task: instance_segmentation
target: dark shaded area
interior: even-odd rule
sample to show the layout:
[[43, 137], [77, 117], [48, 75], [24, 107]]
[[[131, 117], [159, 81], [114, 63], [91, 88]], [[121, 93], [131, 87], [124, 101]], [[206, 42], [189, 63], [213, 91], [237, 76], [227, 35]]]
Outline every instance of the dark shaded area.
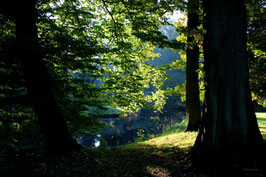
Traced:
[[258, 104], [258, 103], [254, 101], [252, 102], [253, 104], [253, 108], [255, 112], [266, 112], [266, 107], [262, 107], [264, 106]]
[[261, 121], [266, 122], [266, 119], [262, 118], [257, 118], [258, 121]]
[[233, 166], [235, 167], [219, 170], [205, 171], [194, 168], [191, 163], [188, 153], [189, 149], [182, 150], [177, 147], [169, 147], [161, 148], [145, 145], [139, 145], [130, 147], [112, 148], [96, 150], [84, 150], [81, 152], [77, 152], [71, 153], [66, 156], [62, 157], [43, 159], [37, 156], [30, 154], [13, 154], [11, 159], [5, 159], [1, 159], [0, 163], [1, 167], [0, 172], [0, 176], [11, 177], [19, 176], [22, 177], [53, 177], [57, 176], [72, 177], [86, 177], [90, 176], [97, 177], [115, 177], [119, 176], [123, 177], [152, 176], [195, 177], [202, 176], [206, 177], [217, 176], [221, 177], [250, 176], [263, 176], [264, 173], [263, 168], [259, 168], [255, 166]]
[[57, 155], [72, 150], [77, 150], [82, 148], [71, 136], [68, 130], [67, 125], [62, 112], [56, 102], [53, 90], [55, 86], [48, 72], [47, 68], [43, 59], [44, 55], [42, 48], [39, 42], [37, 27], [37, 21], [38, 13], [36, 8], [37, 0], [32, 0], [30, 1], [21, 1], [17, 2], [16, 7], [12, 8], [13, 4], [8, 3], [0, 9], [0, 11], [14, 21], [15, 25], [16, 46], [13, 52], [16, 52], [16, 59], [21, 65], [21, 69], [22, 77], [25, 81], [25, 85], [27, 90], [28, 98], [33, 105], [34, 111], [37, 115], [41, 130], [45, 140], [45, 153], [48, 155]]
[[199, 62], [200, 55], [199, 46], [198, 42], [195, 41], [194, 32], [195, 31], [199, 28], [200, 24], [199, 9], [199, 1], [197, 0], [189, 0], [188, 3], [188, 18], [187, 27], [190, 32], [187, 35], [187, 40], [188, 46], [186, 50], [186, 104], [188, 125], [187, 126], [186, 131], [198, 131], [200, 123], [201, 117], [201, 113], [199, 93], [199, 82], [198, 78]]
[[[31, 143], [37, 149], [41, 147], [50, 155], [59, 155], [68, 151], [81, 148], [71, 136], [66, 120], [67, 114], [74, 118], [74, 109], [78, 108], [82, 103], [75, 105], [59, 96], [55, 88], [63, 85], [53, 83], [53, 78], [43, 59], [43, 47], [39, 42], [37, 28], [37, 14], [36, 9], [37, 0], [21, 0], [13, 4], [9, 1], [7, 5], [0, 7], [0, 12], [15, 20], [12, 29], [16, 31], [16, 40], [12, 41], [11, 53], [17, 53], [10, 55], [21, 65], [20, 78], [25, 88], [16, 91], [22, 95], [29, 94], [27, 103], [21, 105], [31, 107], [23, 111], [28, 116], [19, 115], [20, 110], [15, 107], [9, 108], [4, 120], [0, 122], [5, 134], [0, 136], [7, 139], [4, 143], [0, 142], [0, 177], [27, 176], [87, 176], [203, 176], [263, 176], [263, 165], [265, 150], [260, 154], [257, 141], [260, 137], [256, 123], [255, 115], [252, 109], [248, 80], [245, 76], [249, 72], [242, 60], [245, 56], [246, 41], [237, 36], [246, 34], [241, 25], [245, 18], [237, 19], [243, 12], [238, 3], [228, 1], [211, 9], [215, 12], [221, 12], [225, 14], [222, 19], [213, 19], [214, 29], [217, 22], [223, 20], [218, 29], [225, 33], [213, 35], [212, 39], [219, 39], [213, 44], [207, 41], [211, 57], [206, 56], [206, 69], [210, 71], [211, 78], [207, 77], [207, 89], [206, 124], [202, 126], [202, 136], [200, 135], [197, 142], [204, 141], [199, 147], [197, 161], [207, 168], [214, 162], [220, 165], [220, 160], [229, 157], [226, 162], [231, 162], [224, 168], [214, 169], [210, 171], [199, 171], [192, 166], [188, 153], [188, 149], [182, 150], [178, 147], [169, 147], [160, 148], [146, 145], [138, 146], [100, 149], [96, 150], [86, 150], [70, 153], [64, 156], [42, 159], [40, 150], [25, 149], [21, 142], [41, 141], [41, 143]], [[112, 119], [102, 120], [111, 128], [101, 131], [101, 137], [108, 146], [116, 146], [134, 141], [139, 137], [143, 139], [149, 136], [158, 134], [180, 121], [177, 114], [185, 109], [178, 96], [170, 96], [162, 113], [153, 113], [151, 109], [143, 109], [136, 115], [122, 119], [114, 119], [117, 115], [103, 117]], [[163, 64], [168, 64], [178, 59], [178, 54], [171, 50], [155, 49], [168, 57], [158, 58], [150, 63], [156, 66]], [[167, 81], [163, 88], [172, 88], [184, 80], [184, 72], [180, 70], [165, 71], [173, 78]], [[12, 87], [5, 87], [10, 93], [4, 93], [8, 101], [13, 102], [17, 98], [13, 93]], [[248, 160], [248, 164], [235, 165], [233, 159]], [[59, 103], [61, 99], [69, 103], [69, 107], [61, 108]], [[249, 161], [250, 155], [261, 159], [260, 163]], [[95, 137], [87, 137], [87, 141], [91, 144], [95, 143]], [[73, 122], [74, 126], [85, 125], [83, 121]], [[97, 125], [93, 115], [90, 120], [92, 126]], [[218, 64], [210, 62], [209, 57], [219, 60]], [[83, 94], [77, 94], [77, 101], [83, 100]], [[143, 136], [137, 136], [139, 130], [144, 130]], [[234, 53], [242, 45], [240, 55]], [[236, 62], [239, 67], [238, 70], [232, 69]], [[19, 131], [25, 121], [29, 124]], [[232, 24], [239, 24], [234, 28], [227, 28]], [[211, 15], [207, 14], [207, 17], [219, 17], [219, 15]], [[41, 134], [36, 126], [40, 122]], [[94, 80], [87, 80], [87, 84], [98, 81]], [[23, 136], [17, 136], [21, 132], [29, 135]], [[89, 98], [95, 98], [94, 94], [89, 93]], [[219, 115], [211, 120], [213, 114]], [[226, 10], [234, 12], [230, 15]], [[18, 131], [14, 134], [12, 128]], [[15, 81], [10, 78], [12, 85]], [[100, 106], [100, 102], [93, 100]], [[26, 132], [27, 128], [34, 128]], [[232, 62], [231, 59], [240, 59]], [[3, 70], [6, 75], [9, 71]], [[2, 68], [8, 63], [4, 62]], [[170, 33], [170, 28], [165, 30]], [[9, 103], [3, 102], [8, 107]], [[42, 142], [46, 143], [45, 149]], [[225, 3], [230, 5], [223, 7]], [[66, 38], [62, 38], [63, 44]], [[231, 41], [237, 41], [234, 45]], [[234, 74], [240, 76], [234, 78]], [[82, 86], [81, 81], [77, 85]], [[30, 108], [34, 108], [34, 114]], [[209, 114], [209, 110], [215, 111]], [[213, 126], [213, 122], [219, 122]], [[29, 123], [30, 118], [34, 121]], [[218, 43], [218, 48], [214, 45]], [[78, 52], [81, 48], [76, 48]], [[211, 131], [214, 126], [215, 131]]]
[[232, 1], [216, 0], [218, 1], [205, 0], [203, 4], [205, 14], [203, 27], [207, 31], [204, 35], [203, 49], [204, 51], [204, 68], [206, 75], [205, 80], [206, 86], [204, 110], [200, 130], [193, 149], [193, 156], [196, 163], [203, 168], [209, 167], [218, 168], [240, 164], [247, 162], [265, 161], [265, 143], [258, 127], [255, 113], [253, 108], [249, 83], [249, 78], [246, 52], [247, 44], [247, 35], [246, 6], [244, 0]]
[[[13, 159], [9, 161], [1, 161], [1, 165], [0, 176], [11, 177], [16, 176], [25, 177], [36, 176], [34, 177], [43, 176], [49, 177], [60, 176], [69, 176], [73, 177], [92, 176], [97, 177], [110, 176], [152, 176], [152, 173], [162, 174], [179, 173], [189, 173], [185, 170], [189, 167], [184, 165], [185, 155], [188, 153], [177, 148], [158, 148], [151, 146], [143, 146], [145, 145], [137, 147], [117, 148], [94, 150], [86, 150], [79, 153], [72, 153], [62, 157], [43, 159], [39, 157], [29, 155], [15, 154]], [[149, 168], [151, 169], [155, 168], [155, 170], [149, 172]]]

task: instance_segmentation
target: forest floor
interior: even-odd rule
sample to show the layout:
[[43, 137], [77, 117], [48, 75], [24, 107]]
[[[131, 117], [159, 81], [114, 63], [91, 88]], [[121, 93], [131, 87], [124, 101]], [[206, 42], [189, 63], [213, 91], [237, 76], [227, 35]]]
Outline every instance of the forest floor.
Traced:
[[[233, 177], [240, 176], [263, 176], [265, 172], [255, 168], [237, 168], [224, 171], [226, 172], [196, 170], [193, 166], [188, 155], [197, 135], [197, 132], [190, 132], [184, 133], [177, 129], [176, 131], [172, 130], [159, 137], [146, 141], [129, 145], [113, 148], [85, 149], [80, 152], [73, 152], [63, 156], [45, 159], [33, 153], [12, 154], [8, 160], [0, 156], [0, 177], [147, 177], [198, 177], [224, 177], [228, 176]], [[266, 113], [257, 113], [258, 122], [265, 140], [266, 128]]]

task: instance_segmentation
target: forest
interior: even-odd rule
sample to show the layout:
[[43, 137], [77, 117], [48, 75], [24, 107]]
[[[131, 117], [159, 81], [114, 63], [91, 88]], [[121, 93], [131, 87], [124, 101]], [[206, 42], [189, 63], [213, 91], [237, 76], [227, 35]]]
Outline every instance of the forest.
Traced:
[[265, 44], [266, 4], [264, 0], [83, 0], [17, 0], [0, 2], [0, 177], [147, 177], [219, 177], [266, 176], [265, 162], [266, 156], [266, 54]]

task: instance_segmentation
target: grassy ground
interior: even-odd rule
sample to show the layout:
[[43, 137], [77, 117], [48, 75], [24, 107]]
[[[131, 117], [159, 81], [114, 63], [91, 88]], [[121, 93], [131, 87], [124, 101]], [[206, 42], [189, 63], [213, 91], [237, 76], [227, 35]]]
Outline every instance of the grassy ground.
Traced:
[[[74, 152], [62, 157], [44, 159], [41, 157], [30, 153], [26, 154], [8, 154], [9, 158], [6, 158], [0, 154], [0, 177], [52, 177], [134, 177], [177, 177], [181, 176], [192, 177], [210, 177], [217, 176], [221, 177], [230, 176], [249, 176], [242, 169], [239, 171], [232, 171], [222, 174], [198, 171], [193, 168], [191, 162], [187, 156], [190, 149], [193, 146], [197, 133], [193, 132], [183, 133], [184, 127], [184, 122], [179, 125], [177, 125], [166, 132], [161, 136], [147, 141], [115, 148], [93, 149], [89, 149], [78, 152]], [[266, 119], [266, 113], [257, 113], [259, 125], [265, 139]], [[261, 173], [255, 172], [255, 176], [263, 176]], [[254, 175], [253, 170], [251, 175]]]
[[186, 159], [187, 150], [182, 149], [178, 147], [164, 146], [155, 146], [143, 143], [136, 146], [130, 146], [114, 148], [110, 148], [97, 150], [84, 150], [78, 153], [71, 153], [66, 156], [49, 159], [44, 159], [32, 157], [18, 157], [18, 159], [13, 159], [3, 165], [1, 163], [0, 176], [3, 177], [13, 177], [17, 176], [22, 177], [141, 177], [150, 176], [148, 177], [156, 176], [160, 177], [177, 176], [173, 174], [178, 174], [178, 176], [194, 176], [194, 173], [190, 169], [191, 164]]
[[258, 113], [260, 112], [256, 113], [257, 118], [259, 127], [262, 135], [265, 141], [266, 139], [266, 113]]

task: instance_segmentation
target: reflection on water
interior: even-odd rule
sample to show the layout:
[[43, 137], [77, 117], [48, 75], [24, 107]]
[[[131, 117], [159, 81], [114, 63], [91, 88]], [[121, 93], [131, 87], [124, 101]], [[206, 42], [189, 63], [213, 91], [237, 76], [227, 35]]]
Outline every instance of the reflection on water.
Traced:
[[95, 145], [94, 143], [95, 148], [101, 147], [100, 146], [101, 143], [100, 140], [101, 135], [99, 133], [96, 137], [98, 138], [95, 138]]

